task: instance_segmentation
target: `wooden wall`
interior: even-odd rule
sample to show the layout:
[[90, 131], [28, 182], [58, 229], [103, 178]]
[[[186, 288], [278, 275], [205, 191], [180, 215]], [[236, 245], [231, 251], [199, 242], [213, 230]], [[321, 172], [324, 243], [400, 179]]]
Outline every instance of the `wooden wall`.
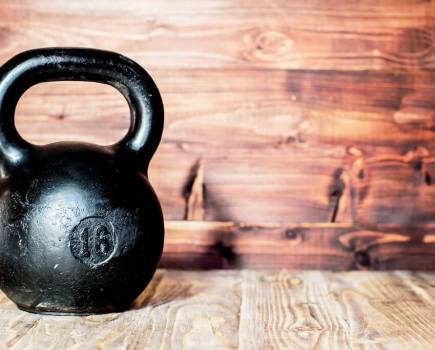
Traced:
[[[259, 268], [392, 269], [396, 268], [435, 269], [435, 73], [435, 5], [432, 1], [402, 0], [352, 1], [342, 0], [266, 1], [218, 0], [140, 1], [0, 0], [0, 64], [22, 50], [44, 46], [86, 46], [118, 51], [136, 60], [150, 72], [161, 90], [166, 110], [165, 130], [162, 143], [152, 163], [150, 177], [161, 200], [167, 221], [167, 238], [162, 266], [189, 268]], [[20, 101], [17, 112], [17, 128], [29, 140], [38, 144], [72, 139], [109, 144], [122, 137], [128, 126], [128, 108], [122, 97], [110, 87], [87, 83], [50, 83], [33, 87]]]

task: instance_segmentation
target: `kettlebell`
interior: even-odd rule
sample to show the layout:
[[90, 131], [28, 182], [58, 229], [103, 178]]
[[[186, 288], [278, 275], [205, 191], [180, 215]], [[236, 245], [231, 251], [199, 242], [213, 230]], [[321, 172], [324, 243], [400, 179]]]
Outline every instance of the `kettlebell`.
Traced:
[[[143, 68], [128, 58], [113, 52], [80, 48], [44, 48], [24, 52], [14, 57], [0, 68], [0, 288], [22, 310], [38, 313], [59, 314], [89, 314], [125, 311], [147, 285], [155, 272], [162, 253], [164, 238], [164, 224], [161, 206], [149, 182], [147, 172], [149, 162], [159, 144], [163, 128], [163, 106], [160, 94], [153, 80]], [[26, 142], [18, 133], [14, 124], [14, 115], [17, 102], [23, 93], [33, 85], [49, 81], [88, 81], [108, 84], [116, 88], [126, 99], [130, 108], [131, 124], [126, 136], [116, 144], [105, 146], [74, 142], [61, 142], [40, 146]]]

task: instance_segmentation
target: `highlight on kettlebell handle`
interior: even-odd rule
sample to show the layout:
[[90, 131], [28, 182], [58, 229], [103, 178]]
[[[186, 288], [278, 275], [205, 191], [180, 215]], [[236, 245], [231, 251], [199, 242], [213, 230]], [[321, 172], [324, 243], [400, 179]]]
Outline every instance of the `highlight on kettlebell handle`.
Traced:
[[128, 58], [113, 52], [95, 49], [75, 48], [43, 48], [24, 52], [12, 58], [0, 68], [0, 161], [4, 167], [14, 166], [22, 163], [36, 147], [23, 139], [16, 130], [14, 119], [15, 109], [19, 99], [26, 90], [35, 84], [52, 81], [86, 81], [102, 83], [110, 85], [117, 89], [126, 99], [130, 108], [131, 122], [129, 130], [124, 138], [110, 147], [122, 157], [127, 157], [129, 161], [135, 162], [145, 170], [161, 139], [164, 113], [162, 100], [156, 85], [148, 73], [139, 65]]

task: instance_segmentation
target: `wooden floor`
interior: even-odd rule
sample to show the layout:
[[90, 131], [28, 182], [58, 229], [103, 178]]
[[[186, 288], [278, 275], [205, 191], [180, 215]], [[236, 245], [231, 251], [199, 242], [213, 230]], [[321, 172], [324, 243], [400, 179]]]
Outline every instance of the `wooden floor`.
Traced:
[[125, 313], [83, 317], [62, 317], [28, 314], [20, 311], [1, 294], [0, 301], [0, 349], [7, 349], [144, 349], [367, 349], [433, 349], [435, 344], [435, 273], [409, 272], [291, 272], [283, 270], [279, 272], [261, 272], [249, 270], [196, 272], [189, 271], [159, 270], [149, 287], [138, 300], [134, 309]]

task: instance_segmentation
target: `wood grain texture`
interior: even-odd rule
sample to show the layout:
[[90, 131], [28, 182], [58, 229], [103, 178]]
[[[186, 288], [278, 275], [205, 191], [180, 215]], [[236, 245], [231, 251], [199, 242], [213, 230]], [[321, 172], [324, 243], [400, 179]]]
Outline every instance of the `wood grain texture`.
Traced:
[[[378, 223], [434, 223], [435, 206], [434, 165], [435, 133], [432, 94], [435, 82], [430, 74], [373, 73], [253, 71], [230, 72], [226, 71], [185, 70], [181, 71], [159, 71], [157, 79], [166, 103], [166, 125], [162, 144], [151, 166], [150, 175], [163, 204], [166, 219], [186, 219], [186, 190], [197, 163], [201, 159], [201, 190], [204, 197], [195, 219], [252, 222], [323, 222], [328, 221]], [[78, 140], [108, 144], [121, 138], [128, 127], [128, 111], [125, 101], [112, 88], [78, 83], [53, 83], [37, 86], [22, 98], [17, 111], [18, 128], [26, 138], [37, 143], [65, 140]], [[269, 80], [267, 87], [258, 83]]]
[[433, 37], [433, 3], [429, 1], [407, 0], [396, 1], [390, 0], [380, 2], [371, 0], [350, 3], [345, 0], [328, 1], [253, 1], [227, 0], [199, 2], [194, 0], [172, 1], [150, 1], [130, 0], [126, 2], [111, 2], [109, 7], [106, 1], [56, 1], [11, 1], [3, 0], [0, 4], [1, 29], [0, 34], [1, 46], [0, 57], [5, 58], [19, 51], [37, 46], [96, 46], [128, 54], [135, 59], [147, 60], [147, 66], [170, 67], [238, 68], [251, 67], [290, 69], [327, 69], [350, 70], [434, 68]]
[[[281, 272], [273, 274], [245, 271], [243, 275], [246, 282], [242, 286], [242, 305], [240, 313], [240, 343], [247, 349], [411, 349], [416, 348], [429, 349], [433, 347], [435, 306], [433, 285], [428, 286], [434, 276], [404, 273], [378, 274], [355, 272], [340, 274], [314, 272], [298, 273]], [[416, 312], [418, 317], [411, 316]]]
[[383, 270], [406, 269], [435, 270], [435, 227], [426, 225], [407, 227], [399, 225], [357, 226], [346, 224], [241, 224], [226, 222], [169, 221], [166, 225], [166, 234], [164, 251], [161, 266], [182, 269], [232, 269], [236, 268], [265, 269], [303, 269], [348, 270], [362, 269]]
[[124, 313], [82, 317], [61, 317], [33, 315], [20, 311], [2, 294], [0, 298], [0, 348], [5, 349], [163, 349], [240, 349], [244, 350], [267, 349], [432, 349], [435, 341], [435, 274], [419, 272], [355, 272], [341, 273], [305, 271], [256, 272], [252, 270], [199, 272], [159, 270], [148, 288], [137, 300], [132, 310]]
[[[323, 1], [249, 1], [233, 0], [201, 1], [111, 1], [12, 1], [0, 0], [0, 64], [22, 50], [45, 46], [88, 46], [117, 51], [132, 58], [148, 69], [162, 92], [166, 116], [163, 141], [150, 167], [150, 178], [162, 203], [166, 220], [176, 220], [167, 236], [180, 233], [197, 241], [171, 243], [166, 266], [192, 266], [242, 266], [359, 268], [361, 261], [373, 268], [433, 268], [433, 227], [435, 220], [435, 101], [434, 1], [405, 0]], [[70, 140], [110, 144], [120, 139], [129, 127], [127, 102], [112, 88], [95, 84], [63, 82], [37, 85], [22, 98], [17, 109], [17, 127], [25, 138], [37, 144]], [[238, 264], [201, 258], [204, 252], [213, 251], [215, 242], [209, 237], [228, 225], [236, 243]], [[309, 225], [302, 251], [290, 249], [272, 234], [299, 225]], [[357, 252], [339, 242], [349, 232], [358, 238], [350, 242], [390, 242]], [[203, 227], [188, 223], [179, 230], [179, 220], [206, 222]], [[280, 254], [276, 256], [268, 249], [269, 239]], [[243, 237], [251, 237], [254, 251]], [[265, 254], [257, 254], [263, 244]], [[231, 252], [218, 245], [231, 258]], [[276, 224], [276, 231], [268, 229]]]

